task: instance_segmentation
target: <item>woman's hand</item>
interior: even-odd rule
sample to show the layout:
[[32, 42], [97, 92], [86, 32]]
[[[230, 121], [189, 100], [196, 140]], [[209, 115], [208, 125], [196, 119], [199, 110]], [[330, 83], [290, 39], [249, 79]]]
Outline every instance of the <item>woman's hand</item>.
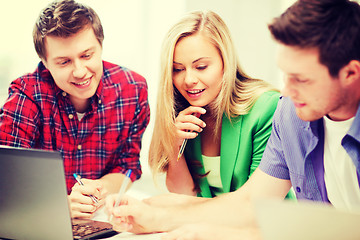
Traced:
[[200, 119], [201, 115], [206, 113], [205, 109], [200, 107], [190, 106], [184, 110], [179, 113], [175, 120], [175, 126], [177, 130], [176, 131], [178, 137], [179, 147], [179, 149], [184, 139], [192, 139], [196, 137], [203, 129], [206, 125], [205, 122]]

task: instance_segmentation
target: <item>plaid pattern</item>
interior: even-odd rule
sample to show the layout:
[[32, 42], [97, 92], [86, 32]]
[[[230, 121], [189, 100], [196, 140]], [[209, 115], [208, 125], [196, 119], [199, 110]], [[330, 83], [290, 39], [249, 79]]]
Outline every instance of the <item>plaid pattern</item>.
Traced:
[[132, 169], [132, 181], [141, 177], [141, 170], [139, 158], [142, 136], [149, 121], [150, 113], [147, 97], [147, 87], [146, 80], [141, 76], [127, 69], [104, 61], [104, 70], [102, 79], [95, 94], [91, 99], [90, 107], [80, 122], [68, 95], [56, 86], [50, 73], [41, 62], [35, 72], [19, 78], [12, 82], [9, 89], [9, 97], [0, 111], [0, 144], [28, 148], [59, 151], [63, 157], [68, 193], [76, 182], [71, 174], [76, 173], [84, 178], [97, 179], [109, 173], [124, 173], [128, 169]]

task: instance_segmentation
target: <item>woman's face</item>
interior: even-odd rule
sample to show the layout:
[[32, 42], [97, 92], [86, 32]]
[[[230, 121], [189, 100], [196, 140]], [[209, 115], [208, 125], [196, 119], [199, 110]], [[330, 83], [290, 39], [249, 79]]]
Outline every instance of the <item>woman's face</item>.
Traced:
[[186, 100], [193, 106], [204, 107], [213, 101], [219, 93], [222, 86], [223, 72], [223, 62], [218, 50], [210, 41], [209, 39], [201, 34], [196, 34], [183, 38], [176, 44], [173, 59], [173, 84]]

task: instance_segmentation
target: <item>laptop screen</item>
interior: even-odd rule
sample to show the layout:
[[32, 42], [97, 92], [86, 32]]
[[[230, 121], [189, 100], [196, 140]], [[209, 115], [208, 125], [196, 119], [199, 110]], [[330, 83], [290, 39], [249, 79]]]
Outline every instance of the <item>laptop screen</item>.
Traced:
[[73, 239], [72, 232], [70, 212], [68, 207], [66, 186], [64, 174], [63, 163], [60, 153], [39, 150], [15, 148], [0, 146], [0, 238], [21, 239]]

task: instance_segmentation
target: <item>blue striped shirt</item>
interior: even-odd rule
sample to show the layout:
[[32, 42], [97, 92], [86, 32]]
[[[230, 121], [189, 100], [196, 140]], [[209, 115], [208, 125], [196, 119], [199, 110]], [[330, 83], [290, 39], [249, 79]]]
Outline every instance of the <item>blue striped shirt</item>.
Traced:
[[[323, 118], [310, 122], [304, 121], [298, 118], [296, 114], [294, 105], [290, 99], [285, 97], [281, 97], [274, 115], [272, 132], [259, 167], [263, 172], [276, 178], [290, 180], [294, 189], [298, 199], [304, 199], [327, 202], [329, 201], [327, 195], [324, 178], [324, 166], [323, 162], [324, 142], [324, 133]], [[345, 149], [353, 161], [357, 169], [358, 179], [359, 181], [360, 163], [360, 104], [356, 116], [350, 129], [342, 140], [342, 145]]]

